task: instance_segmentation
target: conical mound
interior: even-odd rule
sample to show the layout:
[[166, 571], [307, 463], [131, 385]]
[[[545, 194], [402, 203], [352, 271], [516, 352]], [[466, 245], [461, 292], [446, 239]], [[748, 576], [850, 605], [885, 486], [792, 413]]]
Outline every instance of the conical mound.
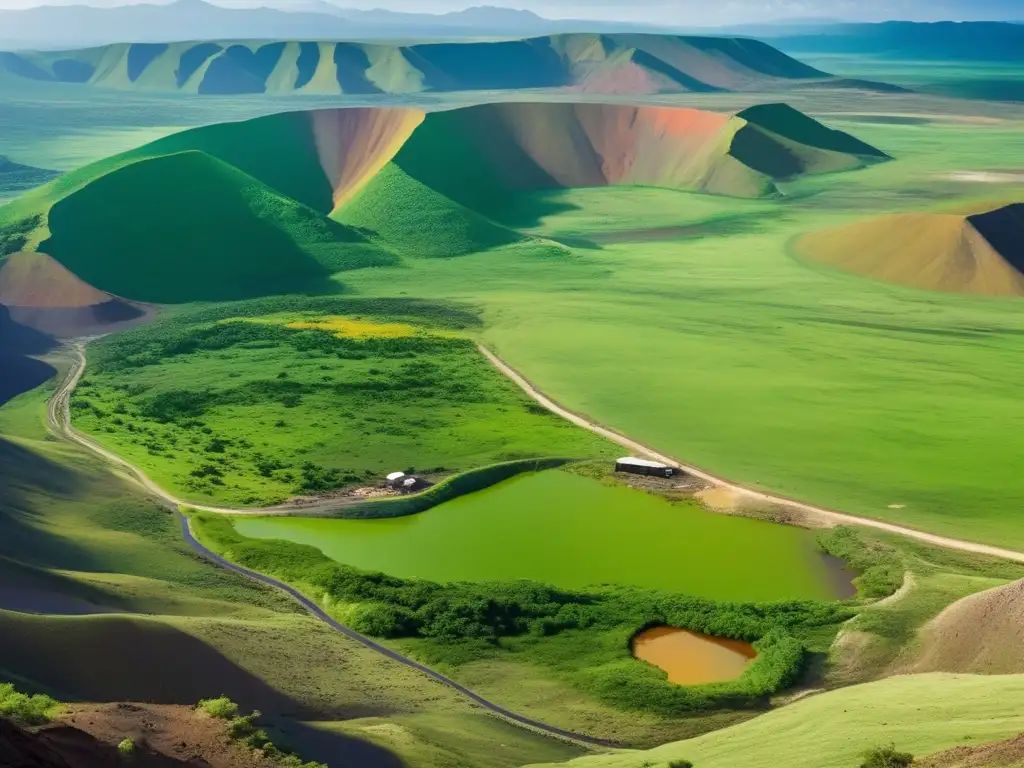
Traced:
[[87, 335], [122, 328], [144, 317], [146, 310], [95, 288], [80, 279], [52, 257], [41, 253], [16, 253], [7, 258], [0, 269], [0, 304], [8, 307], [10, 318], [21, 325], [53, 336], [64, 337]]
[[806, 258], [866, 277], [921, 289], [996, 297], [1024, 296], [1024, 205], [1013, 205], [976, 215], [907, 213], [885, 216], [805, 236], [798, 244], [798, 251]]
[[114, 299], [111, 295], [95, 288], [81, 280], [57, 261], [46, 254], [38, 253], [17, 253], [8, 257], [0, 268], [0, 303], [9, 307], [36, 308], [78, 308], [98, 305]]
[[966, 597], [951, 605], [925, 626], [921, 632], [921, 652], [913, 668], [916, 673], [934, 671], [981, 674], [1012, 674], [1024, 672], [1024, 581], [1019, 581]]

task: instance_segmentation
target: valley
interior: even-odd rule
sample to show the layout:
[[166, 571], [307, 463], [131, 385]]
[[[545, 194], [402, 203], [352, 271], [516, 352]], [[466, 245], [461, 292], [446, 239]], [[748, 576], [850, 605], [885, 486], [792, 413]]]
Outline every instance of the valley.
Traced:
[[[64, 723], [79, 708], [139, 702], [176, 722], [193, 722], [199, 700], [225, 696], [260, 715], [267, 741], [244, 742], [271, 765], [461, 768], [544, 766], [854, 766], [866, 750], [891, 744], [950, 768], [957, 748], [1014, 752], [1022, 661], [1009, 651], [1024, 567], [1024, 537], [1018, 519], [1024, 414], [1014, 393], [1024, 332], [1023, 183], [1012, 158], [1024, 151], [1024, 110], [1012, 99], [960, 99], [923, 87], [906, 63], [823, 56], [804, 61], [736, 37], [563, 34], [504, 43], [129, 43], [72, 52], [16, 52], [1, 59], [0, 156], [0, 258], [0, 681], [68, 703], [44, 716]], [[659, 477], [614, 471], [624, 452], [654, 460]]]

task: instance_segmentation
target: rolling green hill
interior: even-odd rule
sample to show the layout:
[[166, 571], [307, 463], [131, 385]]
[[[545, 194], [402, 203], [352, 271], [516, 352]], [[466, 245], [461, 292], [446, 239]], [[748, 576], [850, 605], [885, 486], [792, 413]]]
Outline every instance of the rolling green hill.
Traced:
[[894, 678], [817, 695], [733, 727], [643, 752], [624, 752], [579, 758], [564, 765], [574, 768], [627, 768], [671, 766], [673, 760], [688, 760], [700, 768], [846, 768], [857, 765], [863, 751], [890, 743], [919, 756], [956, 746], [968, 740], [973, 743], [996, 740], [1024, 731], [1024, 721], [1019, 704], [1024, 703], [1024, 675], [996, 677], [938, 674], [895, 677]]
[[134, 162], [103, 176], [55, 204], [49, 213], [50, 237], [40, 244], [41, 251], [52, 255], [88, 283], [111, 293], [154, 302], [240, 298], [275, 292], [290, 285], [301, 289], [334, 272], [302, 246], [335, 243], [363, 247], [372, 261], [377, 249], [361, 242], [360, 236], [277, 192], [223, 162], [195, 150]]
[[0, 209], [0, 256], [26, 250], [48, 254], [92, 287], [123, 298], [154, 302], [231, 299], [301, 290], [327, 290], [326, 277], [344, 270], [395, 263], [397, 258], [458, 256], [523, 243], [546, 255], [563, 254], [562, 247], [516, 231], [531, 222], [509, 221], [508, 202], [525, 192], [586, 187], [648, 186], [740, 197], [777, 195], [777, 183], [809, 175], [863, 167], [888, 158], [884, 153], [843, 132], [833, 130], [782, 104], [768, 104], [736, 115], [690, 109], [607, 104], [515, 103], [487, 105], [430, 113], [407, 109], [346, 109], [288, 113], [188, 130], [76, 170], [28, 193]]
[[798, 82], [830, 79], [829, 75], [799, 62], [758, 40], [648, 34], [569, 34], [496, 42], [431, 43], [408, 45], [305, 41], [236, 41], [120, 44], [75, 51], [0, 53], [0, 69], [20, 78], [88, 84], [108, 88], [156, 90], [208, 94], [271, 93], [278, 94], [401, 94], [456, 91], [567, 88], [595, 93], [703, 92], [776, 89]]

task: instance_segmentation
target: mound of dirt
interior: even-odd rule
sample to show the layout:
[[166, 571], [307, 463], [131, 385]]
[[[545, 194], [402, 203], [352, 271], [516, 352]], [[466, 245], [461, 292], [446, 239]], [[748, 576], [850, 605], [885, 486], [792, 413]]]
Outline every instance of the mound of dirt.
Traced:
[[1009, 739], [979, 746], [966, 746], [956, 747], [915, 761], [913, 765], [922, 768], [1017, 768], [1024, 764], [1024, 734]]
[[8, 308], [11, 319], [22, 325], [56, 337], [74, 337], [123, 329], [145, 318], [149, 310], [99, 290], [82, 281], [57, 261], [46, 254], [38, 253], [16, 253], [5, 259], [0, 268], [0, 304]]
[[916, 672], [940, 671], [985, 674], [1007, 674], [1024, 672], [1024, 580], [962, 598], [946, 609], [922, 629], [920, 634], [921, 652], [912, 669]]
[[808, 235], [798, 243], [798, 251], [807, 258], [860, 275], [888, 282], [929, 290], [989, 296], [1024, 296], [1024, 205], [1016, 204], [985, 213], [972, 215], [912, 213], [890, 215]]
[[[71, 706], [61, 722], [36, 729], [24, 729], [9, 721], [0, 720], [0, 766], [7, 768], [120, 768], [126, 764], [140, 768], [274, 768], [274, 763], [260, 754], [230, 741], [225, 732], [225, 722], [200, 715], [190, 707], [122, 704]], [[121, 755], [116, 746], [129, 737], [135, 746], [129, 757]]]

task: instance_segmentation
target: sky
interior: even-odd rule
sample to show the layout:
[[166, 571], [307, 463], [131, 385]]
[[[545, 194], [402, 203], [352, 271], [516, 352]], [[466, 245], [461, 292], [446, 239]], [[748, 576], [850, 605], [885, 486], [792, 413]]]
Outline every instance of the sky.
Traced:
[[[390, 10], [440, 13], [483, 4], [528, 9], [548, 18], [576, 18], [663, 23], [672, 26], [758, 23], [790, 19], [819, 19], [853, 21], [881, 21], [895, 19], [927, 21], [948, 20], [1024, 20], [1024, 0], [329, 0], [336, 5], [358, 9], [386, 8]], [[20, 8], [44, 4], [70, 4], [121, 5], [139, 0], [0, 0], [0, 8]], [[305, 5], [309, 0], [210, 0], [220, 5], [241, 7], [265, 4], [280, 8]], [[163, 2], [167, 0], [144, 0], [148, 2]]]

